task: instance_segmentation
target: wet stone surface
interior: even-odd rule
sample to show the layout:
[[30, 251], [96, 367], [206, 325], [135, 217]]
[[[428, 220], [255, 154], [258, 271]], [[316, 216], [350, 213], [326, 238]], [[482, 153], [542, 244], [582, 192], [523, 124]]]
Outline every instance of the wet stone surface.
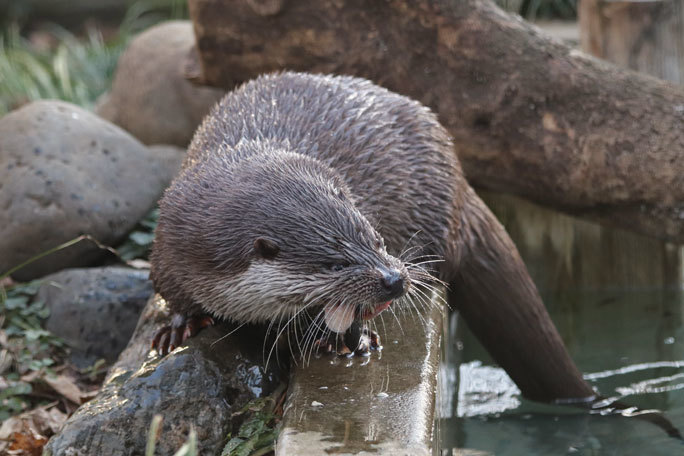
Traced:
[[383, 314], [384, 325], [377, 323], [384, 347], [381, 352], [373, 352], [370, 357], [336, 358], [325, 356], [312, 360], [308, 366], [295, 368], [289, 389], [282, 429], [277, 445], [276, 455], [312, 454], [431, 455], [431, 449], [443, 311], [436, 305], [430, 315], [423, 315], [425, 324], [416, 315], [405, 314], [397, 321], [387, 313]]
[[131, 338], [141, 312], [149, 298], [154, 293], [148, 270], [139, 270], [123, 267], [102, 267], [100, 268], [70, 269], [44, 277], [36, 299], [45, 301], [50, 310], [50, 315], [47, 322], [47, 329], [65, 341], [71, 349], [70, 360], [77, 366], [83, 368], [91, 365], [100, 358], [110, 363], [114, 362]]
[[143, 455], [149, 427], [155, 413], [163, 416], [161, 432], [157, 445], [157, 454], [173, 454], [186, 440], [191, 426], [197, 430], [200, 451], [204, 454], [219, 454], [234, 426], [232, 414], [254, 398], [269, 394], [279, 382], [280, 374], [274, 370], [265, 372], [262, 366], [262, 344], [238, 333], [222, 339], [228, 328], [222, 325], [204, 330], [182, 347], [162, 359], [149, 352], [149, 342], [160, 325], [169, 320], [161, 300], [154, 298], [147, 305], [131, 342], [109, 373], [102, 391], [96, 398], [81, 406], [69, 420], [62, 431], [51, 439], [46, 448], [48, 455], [76, 454], [81, 455]]

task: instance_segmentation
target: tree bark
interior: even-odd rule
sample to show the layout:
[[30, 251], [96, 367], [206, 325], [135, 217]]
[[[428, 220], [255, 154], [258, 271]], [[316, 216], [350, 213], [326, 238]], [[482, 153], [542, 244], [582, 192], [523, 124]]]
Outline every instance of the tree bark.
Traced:
[[684, 5], [681, 0], [662, 0], [645, 2], [633, 0], [619, 1], [591, 0], [582, 0], [578, 9], [580, 24], [582, 49], [596, 56], [614, 63], [622, 67], [653, 75], [680, 85], [684, 85]]
[[577, 214], [587, 215], [649, 235], [684, 243], [684, 132], [684, 92], [670, 84], [609, 65], [556, 42], [516, 16], [506, 14], [488, 0], [396, 0], [369, 2], [362, 0], [267, 0], [224, 1], [220, 0], [188, 0], [195, 28], [203, 82], [228, 88], [265, 72], [283, 69], [359, 75], [430, 105], [453, 136], [456, 150], [472, 185], [513, 193]]

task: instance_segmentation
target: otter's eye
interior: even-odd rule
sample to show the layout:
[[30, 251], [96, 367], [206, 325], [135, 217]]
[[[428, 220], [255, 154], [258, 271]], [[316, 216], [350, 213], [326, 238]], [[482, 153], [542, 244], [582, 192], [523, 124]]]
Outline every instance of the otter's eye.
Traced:
[[264, 238], [257, 238], [254, 242], [253, 246], [256, 253], [260, 256], [265, 259], [272, 259], [276, 257], [279, 253], [280, 249], [276, 242], [272, 240]]
[[383, 246], [383, 244], [382, 240], [378, 239], [376, 239], [374, 243], [376, 249], [380, 250]]

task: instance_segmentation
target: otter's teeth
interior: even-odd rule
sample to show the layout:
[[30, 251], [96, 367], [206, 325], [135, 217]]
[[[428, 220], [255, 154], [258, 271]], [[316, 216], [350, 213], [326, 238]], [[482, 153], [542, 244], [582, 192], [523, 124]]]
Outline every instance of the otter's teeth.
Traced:
[[354, 313], [350, 308], [332, 304], [327, 304], [324, 310], [324, 319], [327, 326], [330, 330], [336, 333], [343, 333], [350, 327], [354, 320]]

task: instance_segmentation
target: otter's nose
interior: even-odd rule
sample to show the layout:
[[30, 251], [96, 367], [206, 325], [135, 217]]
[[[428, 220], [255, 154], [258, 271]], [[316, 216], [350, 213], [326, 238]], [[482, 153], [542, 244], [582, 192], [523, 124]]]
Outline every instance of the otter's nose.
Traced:
[[400, 271], [396, 269], [392, 269], [384, 272], [380, 280], [380, 283], [389, 300], [399, 297], [404, 294], [404, 280], [402, 276]]

